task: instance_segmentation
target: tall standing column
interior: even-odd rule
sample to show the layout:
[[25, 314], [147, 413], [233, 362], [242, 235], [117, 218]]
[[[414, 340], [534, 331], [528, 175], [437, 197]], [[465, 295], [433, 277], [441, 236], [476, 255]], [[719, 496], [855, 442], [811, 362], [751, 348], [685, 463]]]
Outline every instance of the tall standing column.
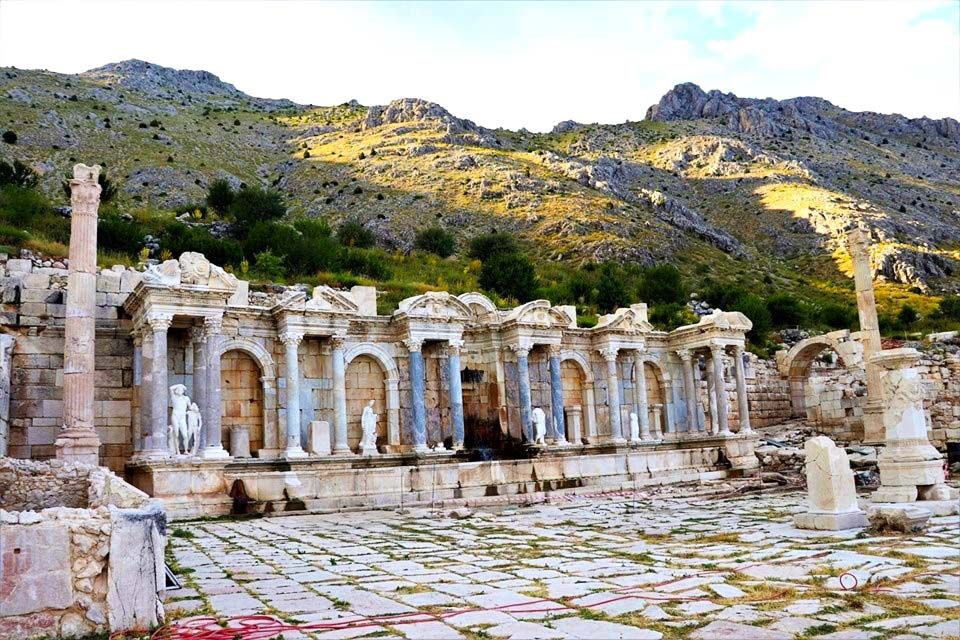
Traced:
[[335, 335], [331, 337], [332, 354], [333, 390], [334, 412], [334, 441], [333, 454], [338, 455], [348, 455], [352, 453], [349, 447], [346, 402], [346, 371], [344, 347], [345, 343], [345, 335]]
[[292, 331], [285, 331], [279, 337], [285, 348], [286, 394], [286, 447], [284, 453], [285, 458], [302, 458], [307, 456], [301, 445], [300, 420], [300, 378], [298, 352], [298, 348], [303, 339], [303, 333]]
[[562, 446], [567, 444], [561, 366], [561, 345], [549, 345], [549, 358], [551, 401], [555, 443]]
[[221, 364], [222, 316], [209, 316], [204, 318], [204, 344], [205, 378], [204, 386], [205, 402], [200, 408], [206, 434], [206, 443], [202, 451], [202, 457], [206, 459], [225, 459], [231, 457], [222, 444]]
[[737, 394], [739, 421], [740, 422], [739, 433], [744, 434], [748, 434], [752, 433], [750, 422], [748, 397], [747, 392], [743, 359], [744, 355], [744, 349], [742, 345], [735, 345], [734, 350], [735, 367], [734, 368]]
[[711, 345], [710, 349], [713, 371], [714, 390], [716, 395], [717, 415], [716, 425], [718, 426], [720, 436], [726, 436], [731, 435], [728, 422], [728, 416], [729, 410], [727, 392], [726, 394], [723, 360], [723, 348], [719, 345]]
[[70, 264], [66, 304], [63, 381], [63, 426], [55, 444], [58, 458], [68, 461], [98, 465], [100, 442], [94, 427], [95, 325], [96, 314], [97, 244], [97, 215], [101, 190], [98, 181], [100, 167], [79, 164], [74, 166], [74, 178], [70, 180], [72, 212], [69, 254]]
[[142, 421], [142, 411], [143, 395], [142, 391], [143, 369], [143, 334], [138, 328], [131, 333], [133, 344], [132, 393], [131, 405], [137, 409], [131, 412], [131, 439], [135, 455], [141, 451], [143, 446]]
[[621, 392], [617, 367], [618, 347], [607, 347], [599, 350], [606, 363], [608, 387], [607, 391], [609, 420], [611, 428], [612, 439], [613, 443], [622, 443], [626, 442], [623, 434], [620, 411], [621, 399]]
[[715, 371], [713, 367], [713, 354], [707, 359], [705, 358], [704, 366], [707, 385], [707, 400], [709, 408], [710, 433], [714, 435], [718, 434], [720, 429], [718, 417], [718, 404], [717, 402], [718, 396], [716, 392], [716, 380]]
[[688, 433], [692, 433], [698, 430], [697, 411], [697, 393], [695, 385], [693, 367], [693, 353], [688, 349], [681, 349], [676, 352], [682, 361], [684, 394], [686, 405], [686, 424]]
[[426, 425], [425, 392], [425, 369], [422, 351], [423, 339], [410, 338], [404, 341], [409, 353], [409, 373], [411, 381], [411, 401], [413, 424], [414, 451], [428, 451]]
[[527, 443], [533, 443], [535, 439], [533, 434], [532, 417], [532, 404], [529, 373], [529, 354], [533, 345], [519, 344], [509, 346], [516, 353], [517, 365], [518, 391], [520, 406], [521, 432]]
[[463, 449], [464, 441], [464, 413], [461, 376], [461, 349], [464, 344], [463, 340], [450, 340], [447, 348], [448, 360], [449, 395], [453, 440], [453, 450]]
[[646, 380], [645, 369], [644, 363], [645, 359], [643, 350], [638, 349], [634, 351], [634, 370], [635, 382], [634, 391], [639, 423], [641, 439], [645, 441], [651, 440]]
[[[190, 332], [193, 354], [193, 386], [191, 400], [200, 407], [206, 406], [206, 386], [207, 380], [204, 327], [195, 325]], [[199, 438], [199, 450], [203, 450], [207, 444], [207, 436], [206, 429], [202, 429]]]
[[872, 356], [882, 349], [873, 285], [869, 251], [869, 231], [861, 226], [850, 231], [847, 236], [848, 248], [853, 266], [864, 365], [866, 373], [867, 401], [864, 407], [864, 443], [882, 443], [885, 438], [885, 430], [883, 422], [883, 387], [881, 379], [882, 371], [873, 361]]
[[168, 411], [169, 395], [168, 378], [167, 333], [172, 321], [172, 314], [164, 313], [150, 313], [146, 319], [151, 336], [151, 348], [149, 384], [145, 388], [145, 400], [149, 408], [148, 413], [149, 417], [143, 450], [143, 456], [150, 458], [158, 458], [167, 457], [172, 453], [169, 448], [167, 435], [169, 420]]

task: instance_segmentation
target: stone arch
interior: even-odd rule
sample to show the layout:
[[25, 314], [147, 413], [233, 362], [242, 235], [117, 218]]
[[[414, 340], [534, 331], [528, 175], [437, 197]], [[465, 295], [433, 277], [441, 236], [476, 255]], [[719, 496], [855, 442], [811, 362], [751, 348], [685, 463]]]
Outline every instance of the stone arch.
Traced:
[[255, 358], [246, 351], [239, 349], [225, 351], [221, 356], [221, 397], [222, 443], [224, 447], [234, 453], [231, 449], [231, 430], [240, 427], [246, 427], [249, 439], [250, 454], [256, 455], [259, 450], [263, 449], [265, 440], [263, 379], [260, 366]]
[[[588, 360], [581, 352], [570, 350], [563, 350], [560, 354], [562, 371], [565, 363], [573, 363], [581, 375], [582, 418], [584, 423], [581, 438], [589, 442], [597, 442], [597, 429], [594, 381], [592, 369]], [[567, 438], [573, 441], [572, 426], [568, 419], [567, 430]], [[569, 404], [565, 397], [565, 404]]]
[[[250, 338], [240, 336], [221, 340], [220, 353], [221, 361], [225, 353], [232, 351], [239, 351], [249, 356], [259, 368], [262, 393], [262, 449], [276, 450], [280, 447], [277, 420], [277, 402], [276, 365], [271, 354], [258, 342]], [[229, 443], [229, 430], [223, 429], [223, 438]]]
[[477, 292], [468, 292], [456, 297], [469, 307], [476, 321], [489, 321], [497, 318], [498, 310], [495, 304], [488, 297], [481, 293]]
[[[653, 419], [659, 419], [662, 433], [668, 432], [669, 413], [668, 409], [669, 401], [670, 376], [668, 371], [663, 368], [658, 359], [645, 359], [643, 371], [647, 381], [647, 397], [648, 407], [651, 414], [651, 429], [654, 425]], [[657, 414], [660, 418], [653, 418], [653, 413]], [[659, 410], [654, 406], [659, 404]]]
[[862, 366], [862, 345], [853, 338], [849, 331], [844, 330], [805, 339], [796, 344], [782, 358], [778, 358], [778, 367], [781, 374], [789, 380], [791, 392], [791, 413], [793, 417], [806, 417], [805, 387], [815, 360], [823, 351], [830, 350], [835, 353], [841, 366], [848, 369], [853, 369]]
[[346, 369], [355, 358], [362, 356], [366, 356], [380, 365], [384, 375], [385, 399], [387, 424], [386, 441], [388, 447], [400, 447], [400, 425], [399, 370], [393, 357], [382, 346], [371, 343], [360, 343], [351, 346], [344, 351], [344, 365]]

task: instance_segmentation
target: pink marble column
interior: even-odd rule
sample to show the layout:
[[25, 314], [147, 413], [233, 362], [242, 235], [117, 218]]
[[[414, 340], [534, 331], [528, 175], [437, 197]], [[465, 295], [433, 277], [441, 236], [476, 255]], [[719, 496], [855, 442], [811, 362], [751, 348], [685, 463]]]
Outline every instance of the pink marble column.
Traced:
[[96, 309], [97, 249], [97, 217], [101, 188], [98, 183], [100, 166], [89, 167], [79, 164], [74, 167], [74, 178], [70, 180], [72, 210], [69, 255], [70, 264], [66, 305], [63, 386], [64, 393], [62, 430], [55, 443], [58, 458], [63, 460], [98, 465], [100, 442], [94, 427], [94, 381], [95, 369], [94, 354]]

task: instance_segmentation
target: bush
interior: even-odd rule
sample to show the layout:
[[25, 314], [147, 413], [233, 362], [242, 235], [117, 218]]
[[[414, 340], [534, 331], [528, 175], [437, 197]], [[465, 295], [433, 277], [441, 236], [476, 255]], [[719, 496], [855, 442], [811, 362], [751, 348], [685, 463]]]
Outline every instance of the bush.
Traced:
[[120, 252], [130, 255], [136, 255], [140, 249], [143, 234], [141, 229], [133, 223], [125, 221], [114, 215], [107, 214], [99, 217], [97, 227], [98, 245], [103, 248]]
[[848, 329], [852, 327], [856, 320], [857, 316], [856, 311], [848, 306], [831, 303], [822, 306], [819, 311], [818, 318], [820, 323], [834, 329]]
[[414, 246], [416, 249], [434, 254], [442, 258], [446, 258], [454, 254], [456, 250], [456, 240], [452, 233], [441, 228], [436, 226], [420, 230], [416, 235]]
[[601, 266], [597, 286], [597, 293], [596, 302], [598, 309], [601, 313], [610, 313], [621, 307], [629, 305], [631, 301], [629, 293], [625, 284], [625, 279], [621, 269], [610, 263], [606, 263]]
[[513, 298], [521, 302], [533, 299], [536, 291], [536, 276], [533, 264], [526, 256], [519, 253], [498, 253], [490, 256], [483, 261], [479, 278], [479, 283], [482, 288], [508, 298]]
[[770, 297], [767, 301], [767, 307], [774, 327], [780, 328], [796, 326], [799, 326], [805, 323], [805, 313], [803, 307], [798, 299], [788, 293], [781, 293]]
[[908, 304], [904, 304], [901, 308], [897, 316], [898, 323], [903, 327], [909, 327], [919, 320], [919, 314], [913, 307]]
[[684, 304], [689, 296], [689, 289], [685, 287], [679, 270], [673, 265], [668, 264], [654, 266], [643, 270], [639, 289], [640, 299], [652, 305], [663, 304]]
[[748, 295], [748, 292], [742, 287], [738, 285], [727, 285], [718, 283], [711, 286], [707, 289], [704, 295], [704, 300], [713, 307], [725, 310], [733, 310], [739, 300]]
[[5, 222], [23, 229], [40, 229], [43, 225], [43, 218], [50, 213], [50, 207], [43, 195], [37, 191], [12, 184], [0, 187], [0, 214]]
[[687, 304], [674, 302], [674, 303], [659, 304], [651, 308], [649, 316], [650, 322], [658, 329], [668, 331], [685, 324], [691, 324], [696, 322], [696, 318], [686, 305]]
[[275, 255], [268, 250], [257, 254], [255, 260], [253, 271], [259, 278], [272, 282], [276, 282], [281, 279], [284, 274], [283, 258]]
[[960, 296], [955, 295], [951, 296], [947, 295], [940, 303], [938, 309], [939, 314], [944, 317], [955, 320], [960, 320]]
[[357, 248], [369, 248], [374, 246], [375, 242], [375, 237], [372, 231], [368, 229], [356, 220], [349, 220], [342, 223], [338, 229], [337, 234], [337, 238], [342, 245], [346, 247]]
[[32, 188], [36, 187], [38, 179], [36, 173], [27, 165], [18, 160], [14, 160], [12, 165], [4, 161], [0, 160], [0, 186], [11, 185], [26, 188]]
[[285, 216], [286, 210], [281, 194], [273, 189], [264, 189], [257, 187], [246, 187], [236, 192], [229, 208], [229, 212], [237, 225], [237, 235], [242, 238], [257, 222], [277, 220]]
[[161, 246], [173, 255], [179, 255], [187, 251], [196, 251], [204, 254], [206, 258], [215, 264], [220, 265], [239, 264], [243, 257], [243, 249], [238, 241], [231, 239], [215, 239], [204, 227], [192, 227], [176, 222], [167, 226], [161, 233]]
[[478, 236], [472, 239], [469, 244], [468, 255], [470, 258], [477, 259], [482, 261], [490, 258], [495, 255], [506, 254], [519, 253], [520, 249], [519, 245], [514, 237], [508, 234], [502, 233], [491, 233]]
[[2, 138], [5, 143], [13, 145], [17, 143], [18, 137], [16, 133], [10, 130], [6, 130], [2, 135]]
[[382, 281], [391, 279], [391, 271], [381, 252], [375, 250], [354, 248], [345, 248], [341, 257], [341, 265], [343, 269], [357, 275], [364, 275], [373, 279]]
[[729, 310], [738, 311], [747, 316], [753, 322], [753, 327], [747, 335], [751, 342], [757, 345], [761, 345], [765, 343], [773, 325], [765, 300], [755, 294], [747, 294], [738, 299], [731, 305]]
[[20, 246], [30, 239], [30, 234], [26, 231], [10, 225], [0, 223], [0, 244], [5, 245]]
[[221, 214], [227, 214], [234, 199], [235, 194], [229, 182], [224, 179], [217, 179], [210, 183], [207, 190], [206, 203], [208, 207]]

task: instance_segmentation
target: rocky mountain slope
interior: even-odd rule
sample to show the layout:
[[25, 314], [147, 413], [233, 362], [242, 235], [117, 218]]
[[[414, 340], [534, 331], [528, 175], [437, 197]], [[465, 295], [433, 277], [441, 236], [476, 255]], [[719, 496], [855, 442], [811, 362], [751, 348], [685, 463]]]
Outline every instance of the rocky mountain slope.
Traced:
[[0, 129], [17, 133], [17, 144], [0, 144], [0, 158], [25, 160], [41, 173], [44, 188], [59, 197], [61, 179], [74, 162], [101, 163], [121, 189], [120, 206], [166, 208], [201, 202], [208, 184], [220, 176], [239, 183], [272, 185], [284, 192], [292, 213], [338, 221], [354, 217], [374, 229], [382, 246], [407, 252], [418, 228], [439, 223], [464, 238], [493, 229], [524, 235], [542, 260], [652, 262], [671, 261], [692, 273], [739, 277], [773, 286], [846, 287], [847, 258], [839, 238], [852, 223], [867, 223], [875, 236], [875, 267], [880, 277], [923, 292], [957, 291], [960, 280], [960, 127], [955, 120], [850, 112], [819, 98], [750, 100], [681, 83], [647, 111], [645, 120], [614, 125], [562, 122], [550, 133], [489, 129], [451, 114], [440, 105], [409, 98], [370, 108], [352, 102], [327, 108], [251, 97], [206, 71], [179, 71], [132, 59], [74, 75], [0, 68]]

